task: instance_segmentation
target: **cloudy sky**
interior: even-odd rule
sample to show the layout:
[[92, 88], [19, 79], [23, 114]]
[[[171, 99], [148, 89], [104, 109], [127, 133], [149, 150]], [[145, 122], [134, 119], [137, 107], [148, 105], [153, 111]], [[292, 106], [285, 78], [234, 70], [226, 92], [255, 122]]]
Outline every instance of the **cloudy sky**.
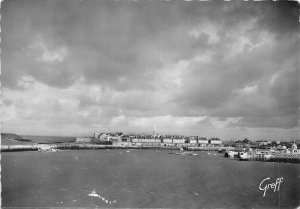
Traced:
[[216, 137], [227, 140], [247, 137], [251, 139], [289, 139], [298, 138], [299, 106], [299, 21], [299, 9], [296, 2], [244, 2], [240, 1], [228, 2], [147, 1], [63, 0], [9, 0], [2, 2], [1, 15], [2, 35], [2, 71], [1, 75], [2, 93], [2, 131], [23, 134], [52, 135], [65, 135], [69, 136], [90, 135], [97, 131], [152, 132], [154, 127], [158, 133], [193, 135]]

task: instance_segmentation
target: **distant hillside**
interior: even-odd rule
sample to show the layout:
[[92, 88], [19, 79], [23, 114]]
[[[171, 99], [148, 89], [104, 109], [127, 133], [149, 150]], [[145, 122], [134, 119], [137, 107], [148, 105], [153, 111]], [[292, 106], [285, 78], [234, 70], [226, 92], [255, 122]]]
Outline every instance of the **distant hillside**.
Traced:
[[35, 142], [33, 142], [33, 141], [29, 139], [25, 139], [20, 136], [17, 135], [12, 133], [1, 133], [1, 145], [24, 145], [24, 144], [28, 145], [35, 144]]
[[23, 140], [22, 137], [19, 136], [15, 134], [11, 133], [1, 133], [1, 140], [7, 140], [5, 139], [14, 140], [22, 141]]
[[33, 141], [39, 143], [62, 143], [75, 142], [76, 140], [76, 138], [74, 137], [56, 136], [49, 136], [31, 135], [21, 135], [21, 136], [23, 139], [23, 141], [27, 140], [28, 141]]

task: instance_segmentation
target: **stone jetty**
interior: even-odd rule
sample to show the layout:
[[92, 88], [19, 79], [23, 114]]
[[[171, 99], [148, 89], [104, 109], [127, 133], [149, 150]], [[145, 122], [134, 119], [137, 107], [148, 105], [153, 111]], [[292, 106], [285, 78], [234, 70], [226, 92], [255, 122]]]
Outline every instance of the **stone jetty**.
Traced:
[[128, 146], [124, 145], [106, 145], [88, 144], [84, 144], [66, 143], [62, 143], [60, 144], [44, 144], [24, 145], [2, 145], [1, 148], [1, 152], [5, 152], [24, 151], [44, 151], [63, 150], [84, 149], [163, 149], [174, 150], [178, 150], [181, 148], [179, 147], [167, 147], [163, 146], [157, 147], [150, 146], [132, 145]]

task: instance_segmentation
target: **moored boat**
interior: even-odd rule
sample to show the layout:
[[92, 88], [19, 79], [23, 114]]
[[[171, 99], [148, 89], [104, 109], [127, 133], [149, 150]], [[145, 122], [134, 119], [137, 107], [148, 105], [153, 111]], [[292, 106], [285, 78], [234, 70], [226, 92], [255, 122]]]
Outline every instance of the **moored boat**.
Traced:
[[245, 161], [249, 160], [248, 153], [246, 152], [240, 152], [239, 154], [239, 158], [241, 161]]

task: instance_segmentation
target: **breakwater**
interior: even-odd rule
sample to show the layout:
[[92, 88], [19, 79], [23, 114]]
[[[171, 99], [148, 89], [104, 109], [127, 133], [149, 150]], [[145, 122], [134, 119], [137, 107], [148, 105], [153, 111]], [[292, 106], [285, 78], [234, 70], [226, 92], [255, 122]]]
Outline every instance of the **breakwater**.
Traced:
[[260, 161], [273, 162], [292, 163], [295, 163], [300, 164], [300, 154], [284, 153], [278, 153], [280, 154], [273, 155], [267, 158], [265, 157], [254, 157], [248, 159], [250, 160]]
[[39, 147], [35, 145], [2, 145], [1, 148], [1, 152], [5, 152], [20, 151], [38, 151], [39, 149]]
[[300, 157], [299, 155], [297, 156], [282, 156], [272, 157], [269, 159], [265, 161], [269, 162], [276, 162], [291, 163], [295, 163], [300, 164]]
[[190, 151], [224, 151], [232, 147], [206, 147], [196, 146], [194, 147], [184, 147], [185, 150]]
[[287, 153], [279, 152], [271, 154], [265, 154], [253, 152], [241, 153], [238, 152], [229, 154], [226, 152], [224, 156], [225, 157], [233, 158], [237, 158], [242, 161], [257, 161], [272, 162], [295, 163], [300, 163], [300, 154], [298, 153]]
[[63, 143], [59, 144], [45, 144], [25, 145], [5, 145], [1, 146], [1, 152], [6, 152], [27, 151], [52, 151], [57, 149], [60, 150], [65, 150], [84, 149], [163, 149], [174, 150], [178, 150], [181, 148], [179, 147], [173, 147], [159, 146], [159, 147], [140, 145], [108, 145], [88, 144], [84, 144], [66, 143]]

